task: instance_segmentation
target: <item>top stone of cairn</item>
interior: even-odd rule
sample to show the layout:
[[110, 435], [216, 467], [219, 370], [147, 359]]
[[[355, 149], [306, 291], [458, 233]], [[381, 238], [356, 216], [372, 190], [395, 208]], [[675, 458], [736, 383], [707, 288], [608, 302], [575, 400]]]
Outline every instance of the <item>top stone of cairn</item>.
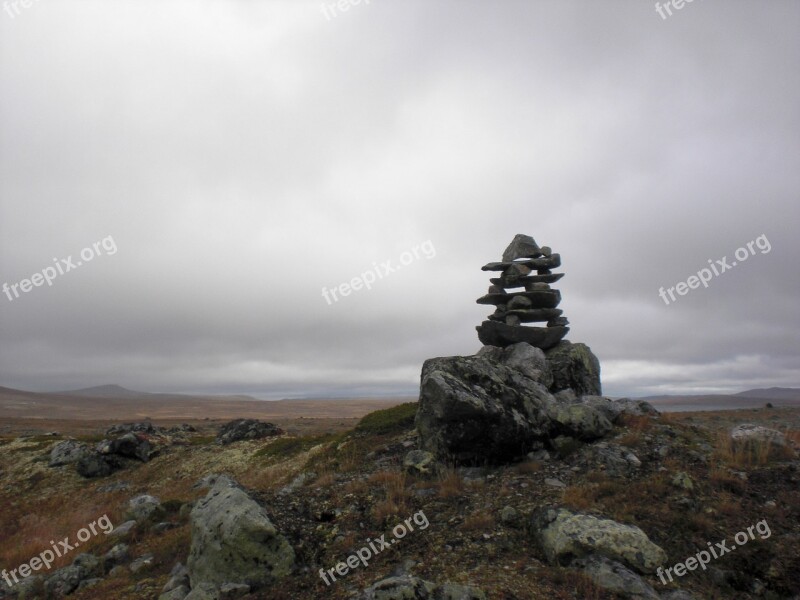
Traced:
[[517, 234], [503, 253], [502, 258], [502, 262], [509, 262], [523, 258], [537, 258], [543, 255], [541, 250], [535, 241], [531, 236], [521, 234]]

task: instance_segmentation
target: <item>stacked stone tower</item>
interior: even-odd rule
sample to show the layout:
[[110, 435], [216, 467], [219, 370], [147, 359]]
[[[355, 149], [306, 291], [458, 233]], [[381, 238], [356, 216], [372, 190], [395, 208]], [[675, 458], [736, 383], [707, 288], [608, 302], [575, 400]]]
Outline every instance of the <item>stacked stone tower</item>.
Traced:
[[[561, 265], [560, 255], [552, 253], [548, 246], [539, 247], [532, 237], [518, 233], [503, 253], [501, 262], [488, 263], [482, 267], [483, 271], [501, 272], [499, 277], [490, 279], [491, 285], [486, 295], [478, 299], [477, 303], [497, 306], [495, 312], [477, 328], [479, 338], [483, 345], [505, 347], [521, 341], [544, 350], [551, 348], [564, 338], [568, 331], [568, 321], [557, 307], [561, 300], [560, 291], [549, 287], [565, 274], [551, 272]], [[530, 327], [522, 324], [533, 322], [546, 322], [546, 327]], [[506, 291], [515, 288], [525, 288], [519, 291]]]

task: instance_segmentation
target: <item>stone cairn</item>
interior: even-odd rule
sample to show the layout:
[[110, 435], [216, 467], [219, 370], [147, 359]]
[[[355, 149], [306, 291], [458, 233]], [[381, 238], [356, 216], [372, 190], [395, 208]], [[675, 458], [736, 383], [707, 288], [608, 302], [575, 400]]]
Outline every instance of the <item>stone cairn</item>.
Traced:
[[[568, 321], [557, 307], [561, 299], [560, 292], [549, 285], [563, 277], [564, 273], [552, 273], [552, 269], [561, 266], [560, 254], [553, 254], [548, 246], [539, 247], [532, 237], [518, 233], [503, 253], [501, 262], [491, 262], [482, 267], [483, 271], [500, 272], [500, 277], [490, 279], [491, 285], [486, 295], [478, 299], [477, 303], [497, 306], [495, 312], [476, 327], [480, 341], [485, 345], [503, 347], [522, 342], [545, 350], [552, 347], [562, 340], [569, 330]], [[532, 322], [546, 322], [546, 327], [529, 327], [521, 324]], [[508, 289], [524, 287], [524, 291], [507, 292]], [[537, 275], [530, 275], [535, 270]]]

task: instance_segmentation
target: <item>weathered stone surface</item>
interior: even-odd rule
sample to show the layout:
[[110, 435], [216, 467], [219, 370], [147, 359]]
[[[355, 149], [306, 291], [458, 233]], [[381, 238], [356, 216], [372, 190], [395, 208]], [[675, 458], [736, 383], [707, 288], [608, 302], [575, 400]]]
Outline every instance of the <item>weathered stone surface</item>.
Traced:
[[615, 400], [607, 397], [596, 395], [585, 395], [580, 398], [581, 402], [590, 406], [602, 412], [610, 422], [616, 423], [622, 415], [637, 416], [648, 416], [657, 417], [660, 413], [651, 405], [645, 401], [641, 400], [634, 400], [626, 398]]
[[137, 522], [141, 522], [146, 520], [156, 513], [163, 511], [159, 498], [150, 495], [144, 494], [133, 498], [129, 501], [128, 510], [128, 516]]
[[509, 267], [515, 264], [523, 265], [531, 269], [551, 269], [561, 266], [560, 255], [556, 253], [548, 257], [531, 259], [514, 262], [509, 261], [497, 262], [492, 262], [485, 265], [481, 268], [484, 271], [504, 271]]
[[559, 290], [537, 290], [529, 292], [530, 291], [515, 292], [503, 294], [487, 294], [477, 300], [477, 304], [494, 305], [506, 305], [509, 309], [509, 303], [515, 298], [519, 297], [527, 299], [530, 303], [521, 308], [531, 307], [536, 308], [554, 308], [561, 302], [561, 295]]
[[595, 584], [606, 590], [620, 595], [627, 599], [634, 600], [659, 600], [659, 594], [644, 579], [620, 563], [599, 555], [591, 555], [587, 557], [574, 560], [570, 566], [581, 570], [593, 580]]
[[516, 280], [513, 285], [506, 285], [503, 277], [490, 279], [491, 283], [500, 287], [511, 287], [509, 288], [522, 287], [534, 283], [555, 283], [564, 276], [564, 273], [551, 274], [539, 275], [530, 275]]
[[412, 474], [425, 476], [434, 474], [436, 466], [434, 455], [428, 451], [420, 450], [413, 450], [404, 457], [403, 466], [406, 471]]
[[511, 297], [507, 304], [507, 310], [510, 311], [515, 310], [526, 309], [530, 308], [532, 304], [530, 299], [524, 296], [518, 295]]
[[753, 424], [740, 424], [731, 429], [730, 438], [733, 448], [740, 451], [750, 452], [754, 454], [763, 454], [769, 457], [787, 457], [793, 453], [784, 434], [776, 430]]
[[278, 435], [284, 432], [280, 428], [273, 424], [253, 419], [237, 419], [226, 424], [221, 427], [217, 438], [217, 443], [225, 445], [242, 440], [251, 440]]
[[84, 444], [75, 440], [65, 440], [55, 445], [51, 450], [50, 457], [49, 466], [54, 467], [75, 463], [92, 451]]
[[603, 437], [610, 432], [613, 427], [610, 421], [599, 411], [588, 405], [576, 403], [558, 406], [554, 420], [561, 425], [566, 434], [584, 441], [589, 441]]
[[151, 456], [153, 449], [151, 444], [143, 435], [130, 432], [110, 441], [105, 441], [98, 445], [98, 452], [103, 455], [115, 455], [123, 457], [137, 459], [143, 462], [148, 462]]
[[594, 440], [611, 431], [611, 425], [601, 412], [581, 403], [557, 402], [546, 388], [553, 382], [549, 363], [543, 350], [521, 342], [506, 348], [484, 346], [476, 356], [437, 358], [426, 361], [422, 371], [420, 402], [416, 422], [423, 447], [442, 459], [454, 459], [460, 462], [505, 462], [548, 444], [553, 446], [553, 439], [564, 435], [565, 439]]
[[[600, 378], [600, 363], [589, 347], [581, 343], [573, 344], [568, 341], [560, 341], [556, 346], [547, 348], [545, 353], [552, 370], [554, 379], [552, 390], [557, 391], [570, 388], [579, 396], [590, 395], [598, 396], [602, 394]], [[550, 329], [560, 329], [555, 327]]]
[[82, 477], [91, 478], [104, 477], [109, 475], [119, 467], [110, 460], [100, 454], [94, 453], [90, 453], [82, 456], [76, 463], [76, 470]]
[[453, 457], [461, 462], [480, 461], [502, 462], [527, 453], [535, 440], [546, 437], [552, 427], [551, 415], [555, 401], [545, 386], [526, 376], [517, 369], [483, 356], [431, 358], [423, 364], [420, 403], [415, 422], [424, 447], [439, 457]]
[[524, 342], [536, 347], [547, 350], [558, 344], [569, 331], [568, 327], [533, 327], [513, 326], [491, 320], [486, 320], [480, 325], [476, 327], [480, 341], [485, 345], [504, 347], [517, 343]]
[[447, 583], [438, 585], [410, 575], [403, 575], [383, 579], [365, 589], [359, 597], [359, 600], [486, 600], [486, 594], [476, 587]]
[[206, 496], [197, 502], [191, 513], [192, 541], [187, 563], [193, 592], [200, 583], [219, 586], [225, 583], [245, 583], [256, 589], [269, 585], [292, 572], [295, 557], [293, 549], [268, 518], [266, 511], [241, 489], [230, 485], [223, 479], [213, 486]]
[[535, 322], [550, 321], [558, 317], [562, 314], [562, 310], [557, 308], [545, 309], [510, 309], [505, 313], [508, 315], [518, 316], [521, 322]]
[[644, 532], [636, 526], [622, 524], [612, 520], [573, 512], [563, 508], [538, 510], [532, 518], [532, 529], [548, 560], [553, 564], [567, 565], [575, 558], [579, 558], [593, 554], [598, 554], [623, 563], [641, 573], [650, 573], [666, 562], [667, 557], [665, 552], [650, 540]]
[[542, 254], [538, 245], [532, 237], [524, 234], [517, 234], [509, 245], [502, 254], [502, 262], [508, 262], [523, 258], [537, 258]]

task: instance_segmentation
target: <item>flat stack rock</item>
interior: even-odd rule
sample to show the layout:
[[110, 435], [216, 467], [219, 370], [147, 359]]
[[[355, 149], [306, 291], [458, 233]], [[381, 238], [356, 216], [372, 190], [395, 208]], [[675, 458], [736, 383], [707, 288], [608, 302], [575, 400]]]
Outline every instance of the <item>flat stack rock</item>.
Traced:
[[[489, 279], [491, 284], [486, 295], [478, 299], [476, 303], [495, 305], [495, 312], [477, 328], [479, 339], [486, 346], [504, 347], [521, 342], [546, 350], [558, 344], [568, 332], [568, 321], [557, 307], [561, 300], [560, 291], [549, 287], [565, 274], [551, 272], [561, 265], [560, 254], [554, 254], [548, 246], [539, 247], [532, 237], [518, 233], [504, 252], [501, 261], [488, 263], [482, 267], [483, 271], [499, 272], [501, 276]], [[522, 323], [545, 322], [546, 327], [530, 327]], [[508, 291], [516, 288], [523, 288], [518, 291]]]

